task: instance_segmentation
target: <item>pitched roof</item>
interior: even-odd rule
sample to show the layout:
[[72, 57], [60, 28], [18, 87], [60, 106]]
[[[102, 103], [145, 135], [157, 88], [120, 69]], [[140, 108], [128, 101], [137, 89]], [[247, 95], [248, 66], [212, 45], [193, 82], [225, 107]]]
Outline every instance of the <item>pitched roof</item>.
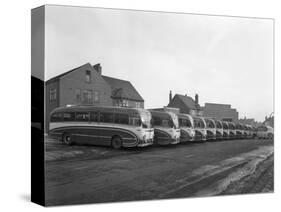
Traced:
[[193, 97], [177, 94], [176, 94], [173, 99], [175, 98], [179, 98], [189, 109], [193, 109], [196, 110], [200, 109], [200, 106], [197, 104], [195, 102], [192, 98]]
[[87, 67], [92, 67], [90, 63], [87, 63], [83, 65], [75, 68], [69, 71], [63, 73], [54, 77], [49, 79], [50, 80], [45, 81], [48, 83], [58, 79], [76, 70], [84, 66], [86, 67], [89, 66]]
[[106, 76], [102, 76], [105, 81], [111, 86], [112, 90], [112, 98], [119, 98], [143, 102], [144, 101], [140, 94], [137, 91], [129, 81], [119, 79]]
[[[133, 86], [129, 81], [119, 79], [106, 76], [102, 76], [103, 79], [108, 83], [112, 90], [112, 98], [119, 98], [137, 101], [144, 102], [144, 100]], [[50, 79], [45, 83], [49, 83], [61, 78], [62, 77], [66, 75], [83, 67], [88, 69], [98, 71], [95, 69], [98, 64], [97, 64], [93, 66], [92, 67], [90, 63], [87, 63], [83, 65], [66, 72], [65, 72]]]

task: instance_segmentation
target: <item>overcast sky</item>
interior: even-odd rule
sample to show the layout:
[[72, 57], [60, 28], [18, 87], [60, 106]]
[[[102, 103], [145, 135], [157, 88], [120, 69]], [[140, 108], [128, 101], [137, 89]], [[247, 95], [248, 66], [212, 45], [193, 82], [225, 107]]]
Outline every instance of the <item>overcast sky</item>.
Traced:
[[45, 80], [89, 62], [93, 65], [101, 62], [103, 75], [129, 80], [135, 87], [144, 99], [146, 108], [162, 107], [168, 103], [169, 89], [174, 93], [185, 94], [193, 96], [198, 93], [201, 106], [208, 102], [230, 104], [238, 110], [240, 117], [254, 118], [261, 121], [273, 111], [273, 21], [269, 19], [256, 19], [184, 14], [147, 12], [74, 7], [46, 6], [46, 47], [45, 51], [46, 63]]

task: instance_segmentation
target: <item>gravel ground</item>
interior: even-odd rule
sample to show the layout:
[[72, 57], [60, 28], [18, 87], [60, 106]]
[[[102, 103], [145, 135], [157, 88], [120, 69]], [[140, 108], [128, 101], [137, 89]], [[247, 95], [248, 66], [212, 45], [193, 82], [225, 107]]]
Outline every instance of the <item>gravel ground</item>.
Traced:
[[46, 143], [46, 205], [75, 204], [141, 200], [207, 196], [252, 193], [273, 192], [273, 140], [258, 140], [252, 139], [250, 140], [233, 140], [213, 142], [182, 144], [164, 147], [154, 147], [114, 150], [106, 147], [84, 146], [66, 146], [54, 140]]

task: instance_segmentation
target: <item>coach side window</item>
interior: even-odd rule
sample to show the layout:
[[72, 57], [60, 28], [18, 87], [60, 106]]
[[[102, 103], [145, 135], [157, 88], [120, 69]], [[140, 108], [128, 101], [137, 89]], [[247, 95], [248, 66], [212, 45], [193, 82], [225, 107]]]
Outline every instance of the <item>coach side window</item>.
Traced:
[[90, 115], [90, 121], [94, 122], [98, 122], [99, 120], [99, 116], [98, 112], [91, 112]]
[[82, 121], [88, 122], [90, 117], [89, 118], [89, 113], [87, 112], [76, 112], [76, 121], [80, 121], [84, 122]]
[[124, 124], [128, 125], [129, 123], [129, 118], [128, 114], [120, 114], [116, 113], [115, 116], [115, 123], [118, 124]]
[[75, 121], [75, 113], [73, 112], [65, 112], [63, 115], [63, 121]]
[[62, 113], [55, 113], [53, 114], [52, 114], [51, 118], [51, 122], [58, 122], [62, 121]]
[[103, 112], [105, 113], [100, 113], [100, 122], [109, 123], [113, 123], [114, 119], [114, 114], [113, 113], [109, 113]]

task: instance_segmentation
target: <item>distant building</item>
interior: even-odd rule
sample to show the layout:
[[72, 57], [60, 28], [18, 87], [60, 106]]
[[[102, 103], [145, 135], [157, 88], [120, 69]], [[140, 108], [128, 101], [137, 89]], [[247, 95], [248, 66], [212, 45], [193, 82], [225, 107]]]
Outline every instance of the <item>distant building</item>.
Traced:
[[196, 93], [195, 98], [195, 100], [191, 97], [190, 96], [177, 94], [172, 98], [172, 93], [170, 90], [169, 99], [169, 103], [167, 106], [167, 107], [174, 108], [178, 108], [180, 111], [180, 113], [184, 113], [196, 116], [201, 116], [203, 112], [199, 104], [199, 97]]
[[87, 63], [77, 68], [76, 68], [50, 79], [46, 83], [45, 97], [46, 99], [46, 118], [48, 122], [50, 112], [57, 107], [69, 105], [95, 105], [110, 106], [133, 107], [137, 107], [144, 108], [144, 101], [143, 99], [134, 87], [129, 81], [118, 79], [102, 75], [102, 68], [99, 63], [93, 66], [89, 63]]
[[239, 122], [243, 124], [253, 125], [256, 126], [258, 124], [255, 120], [254, 118], [248, 118], [244, 117], [243, 119], [239, 119]]
[[236, 109], [233, 108], [232, 109], [230, 104], [225, 104], [209, 103], [205, 103], [205, 105], [206, 106], [202, 107], [203, 111], [203, 115], [207, 117], [211, 117], [215, 118], [219, 120], [231, 121], [238, 122], [239, 113], [238, 112]]

